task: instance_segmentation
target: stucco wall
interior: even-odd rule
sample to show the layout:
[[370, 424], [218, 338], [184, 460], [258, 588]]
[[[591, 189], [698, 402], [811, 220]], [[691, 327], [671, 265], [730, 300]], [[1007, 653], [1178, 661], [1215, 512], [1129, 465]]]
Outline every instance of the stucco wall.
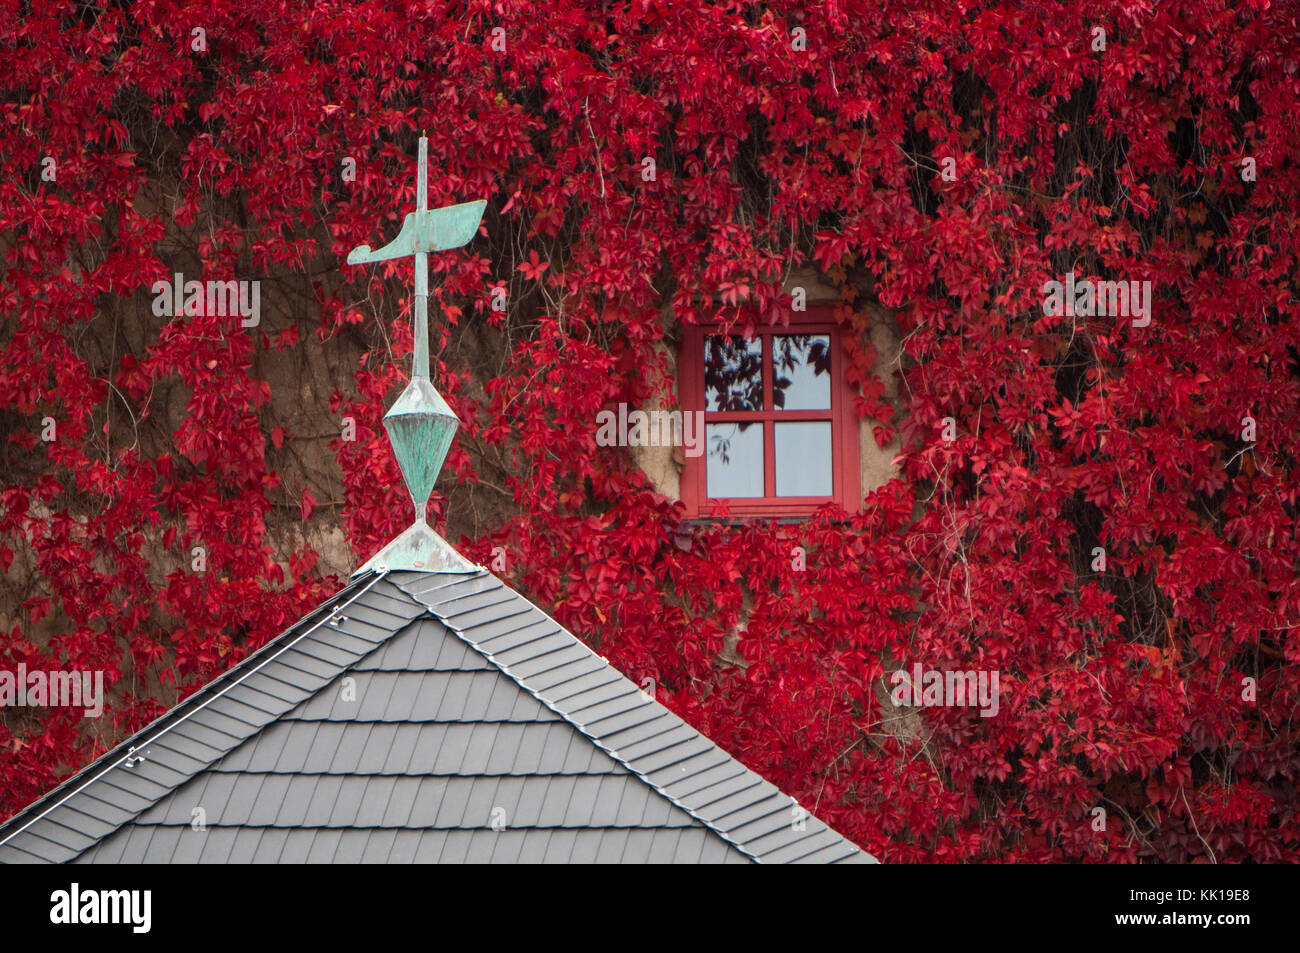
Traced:
[[[680, 476], [685, 460], [684, 451], [679, 447], [644, 446], [629, 448], [634, 463], [648, 476], [657, 492], [673, 500], [681, 499]], [[678, 398], [677, 384], [678, 338], [670, 336], [659, 342], [656, 347], [669, 373], [674, 399]], [[665, 324], [670, 328], [677, 327], [671, 316], [671, 310], [666, 308], [664, 312]], [[661, 409], [658, 402], [650, 402], [642, 408], [646, 410]]]

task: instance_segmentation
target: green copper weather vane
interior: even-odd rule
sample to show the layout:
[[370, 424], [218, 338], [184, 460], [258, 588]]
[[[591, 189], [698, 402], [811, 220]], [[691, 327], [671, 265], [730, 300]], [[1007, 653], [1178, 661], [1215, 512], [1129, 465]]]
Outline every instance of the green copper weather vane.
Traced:
[[463, 247], [475, 236], [487, 202], [482, 200], [434, 209], [427, 209], [427, 137], [419, 138], [416, 211], [407, 214], [397, 238], [377, 251], [364, 244], [350, 251], [346, 263], [356, 265], [414, 256], [415, 272], [413, 377], [384, 417], [384, 425], [415, 506], [415, 522], [370, 559], [354, 575], [383, 566], [393, 570], [464, 573], [478, 570], [429, 527], [425, 519], [427, 503], [459, 423], [457, 418], [429, 380], [428, 296], [428, 254]]

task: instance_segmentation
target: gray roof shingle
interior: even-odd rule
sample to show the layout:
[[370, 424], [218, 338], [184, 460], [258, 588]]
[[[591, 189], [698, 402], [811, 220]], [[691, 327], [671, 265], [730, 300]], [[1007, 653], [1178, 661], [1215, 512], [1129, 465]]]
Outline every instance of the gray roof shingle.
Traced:
[[461, 574], [367, 573], [302, 621], [0, 827], [0, 862], [156, 863], [370, 862], [872, 862], [871, 857], [811, 816], [795, 824], [794, 802], [649, 697], [541, 611], [486, 572]]

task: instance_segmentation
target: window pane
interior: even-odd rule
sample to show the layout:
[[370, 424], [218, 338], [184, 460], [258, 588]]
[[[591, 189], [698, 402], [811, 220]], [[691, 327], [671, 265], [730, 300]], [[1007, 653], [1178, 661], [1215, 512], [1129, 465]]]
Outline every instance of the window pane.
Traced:
[[775, 492], [777, 496], [832, 496], [831, 422], [827, 421], [775, 423]]
[[706, 411], [762, 411], [762, 339], [746, 340], [740, 337], [711, 336], [706, 338], [704, 359], [705, 369]]
[[764, 451], [763, 426], [760, 422], [710, 424], [706, 426], [707, 444], [707, 496], [712, 499], [759, 497], [764, 496]]
[[830, 338], [826, 335], [778, 335], [773, 337], [773, 400], [776, 410], [830, 410]]

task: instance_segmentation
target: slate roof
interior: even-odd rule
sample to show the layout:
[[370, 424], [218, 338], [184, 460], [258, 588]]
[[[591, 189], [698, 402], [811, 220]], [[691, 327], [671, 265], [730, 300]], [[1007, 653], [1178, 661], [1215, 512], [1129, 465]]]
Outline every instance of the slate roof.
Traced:
[[304, 619], [155, 722], [0, 826], [0, 862], [151, 863], [346, 862], [873, 862], [873, 858], [811, 816], [795, 824], [794, 802], [655, 701], [537, 608], [484, 570], [470, 574], [368, 572]]

